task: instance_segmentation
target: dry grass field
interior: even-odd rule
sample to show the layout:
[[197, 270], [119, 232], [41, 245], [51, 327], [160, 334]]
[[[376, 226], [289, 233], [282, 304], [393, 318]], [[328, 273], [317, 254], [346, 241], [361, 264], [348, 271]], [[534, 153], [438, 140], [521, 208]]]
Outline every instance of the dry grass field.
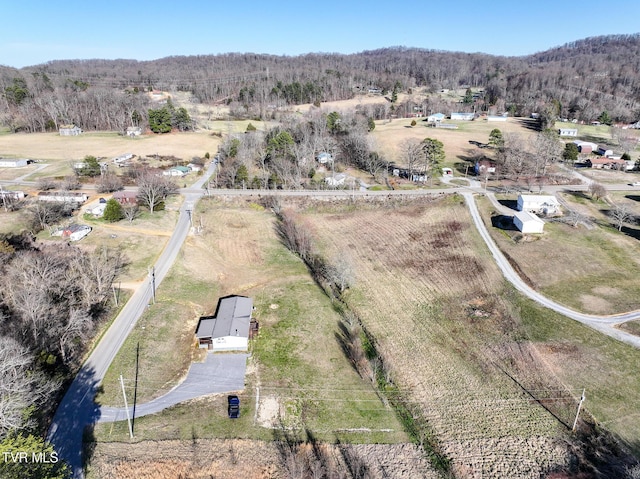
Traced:
[[[447, 120], [447, 123], [458, 124], [458, 129], [453, 130], [428, 127], [422, 119], [417, 119], [417, 126], [411, 127], [412, 118], [407, 119], [395, 119], [390, 122], [382, 121], [376, 121], [376, 127], [371, 134], [374, 143], [374, 147], [383, 157], [402, 165], [401, 152], [401, 145], [409, 139], [423, 140], [425, 138], [433, 138], [442, 141], [446, 156], [446, 163], [451, 164], [461, 162], [471, 157], [472, 153], [478, 150], [477, 146], [469, 143], [469, 141], [476, 141], [482, 143], [487, 143], [492, 129], [497, 128], [504, 133], [518, 133], [527, 138], [536, 132], [525, 127], [522, 119], [516, 118], [509, 118], [507, 122], [494, 123], [479, 119], [472, 121], [455, 121]], [[490, 155], [491, 150], [479, 150], [484, 153]]]
[[[134, 444], [123, 450], [122, 444], [100, 443], [95, 452], [96, 459], [89, 470], [87, 479], [202, 479], [219, 478], [270, 479], [291, 477], [292, 473], [283, 463], [283, 451], [272, 442], [238, 439], [220, 439], [216, 440], [196, 440], [192, 442], [162, 441]], [[315, 469], [316, 477], [343, 477], [339, 476], [321, 476], [335, 471], [366, 472], [366, 477], [372, 479], [436, 479], [437, 475], [429, 472], [428, 465], [416, 447], [407, 444], [389, 445], [372, 444], [368, 445], [356, 444], [334, 445], [318, 444], [314, 447], [304, 445], [297, 453], [299, 458], [322, 458], [322, 466]], [[310, 474], [297, 477], [315, 477]], [[413, 464], [415, 468], [408, 468], [407, 464]]]
[[194, 156], [202, 156], [207, 152], [214, 154], [217, 150], [220, 138], [203, 131], [199, 132], [172, 133], [160, 135], [150, 134], [135, 138], [121, 136], [114, 132], [86, 132], [79, 136], [73, 137], [60, 136], [56, 133], [40, 133], [0, 135], [0, 157], [12, 157], [36, 159], [45, 161], [58, 160], [79, 160], [88, 155], [99, 157], [111, 158], [126, 153], [132, 153], [138, 156], [158, 155], [167, 156], [173, 155], [187, 160]]
[[377, 348], [393, 373], [394, 380], [421, 409], [433, 428], [445, 452], [453, 460], [453, 471], [461, 477], [536, 477], [566, 464], [566, 451], [557, 439], [564, 434], [575, 402], [551, 400], [548, 407], [561, 419], [556, 418], [524, 392], [530, 390], [535, 397], [569, 397], [571, 392], [554, 379], [535, 347], [522, 339], [518, 317], [505, 294], [502, 278], [475, 231], [460, 197], [453, 196], [426, 204], [416, 203], [391, 210], [369, 209], [314, 208], [305, 215], [321, 248], [328, 256], [341, 255], [350, 257], [356, 277], [355, 286], [347, 293], [346, 301], [375, 339]]

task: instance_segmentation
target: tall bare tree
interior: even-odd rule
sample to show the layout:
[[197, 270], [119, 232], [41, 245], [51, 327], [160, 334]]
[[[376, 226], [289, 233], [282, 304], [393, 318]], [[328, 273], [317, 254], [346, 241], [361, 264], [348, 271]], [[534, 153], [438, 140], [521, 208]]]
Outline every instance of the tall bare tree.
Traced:
[[147, 170], [142, 172], [137, 178], [138, 192], [137, 199], [153, 213], [158, 207], [169, 195], [173, 194], [177, 191], [177, 187], [173, 181], [167, 178]]

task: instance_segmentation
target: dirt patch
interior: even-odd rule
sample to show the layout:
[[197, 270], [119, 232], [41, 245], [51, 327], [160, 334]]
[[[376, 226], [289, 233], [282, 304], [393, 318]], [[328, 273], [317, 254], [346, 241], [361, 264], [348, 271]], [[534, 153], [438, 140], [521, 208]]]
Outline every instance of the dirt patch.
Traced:
[[611, 303], [604, 298], [588, 294], [582, 294], [578, 296], [583, 307], [582, 310], [589, 311], [595, 314], [602, 313], [600, 314], [605, 314], [609, 313], [612, 309]]

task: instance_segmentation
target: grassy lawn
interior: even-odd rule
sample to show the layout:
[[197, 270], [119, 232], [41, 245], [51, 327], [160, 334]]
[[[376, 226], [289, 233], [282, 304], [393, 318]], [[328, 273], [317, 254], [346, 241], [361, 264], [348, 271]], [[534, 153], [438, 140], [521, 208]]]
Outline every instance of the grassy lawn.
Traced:
[[[586, 398], [585, 407], [599, 423], [620, 437], [634, 449], [636, 455], [640, 453], [640, 416], [637, 399], [640, 394], [640, 376], [636, 373], [640, 368], [640, 351], [632, 347], [594, 331], [579, 323], [541, 307], [519, 295], [514, 295], [514, 304], [520, 311], [523, 329], [535, 345], [537, 351], [544, 359], [553, 374], [569, 389], [586, 389]], [[636, 322], [627, 324], [630, 330], [640, 331]]]
[[[595, 314], [612, 314], [640, 308], [640, 284], [636, 279], [640, 273], [640, 260], [635, 253], [638, 246], [637, 240], [619, 232], [613, 228], [597, 226], [590, 230], [580, 226], [575, 228], [569, 225], [556, 222], [547, 222], [542, 236], [530, 235], [525, 241], [518, 232], [505, 232], [489, 225], [489, 231], [501, 249], [519, 269], [533, 287], [552, 299], [580, 311]], [[578, 206], [584, 208], [584, 212], [596, 214], [601, 221], [602, 215], [594, 211], [606, 204], [593, 204], [587, 197], [580, 197]], [[477, 198], [478, 205], [487, 223], [493, 209], [487, 198]]]
[[[330, 301], [312, 280], [303, 263], [280, 244], [274, 233], [272, 215], [256, 205], [249, 207], [226, 207], [213, 201], [202, 200], [196, 214], [201, 215], [205, 227], [202, 235], [190, 237], [170, 273], [158, 289], [158, 302], [147, 310], [118, 354], [103, 383], [104, 392], [99, 399], [104, 404], [122, 404], [117, 378], [121, 372], [127, 377], [133, 377], [137, 345], [140, 344], [140, 379], [138, 401], [143, 402], [164, 393], [180, 380], [191, 361], [204, 354], [195, 347], [193, 335], [200, 315], [213, 313], [219, 296], [238, 294], [251, 296], [257, 309], [254, 314], [260, 322], [260, 334], [252, 344], [245, 389], [240, 395], [243, 407], [241, 420], [230, 422], [226, 417], [226, 395], [215, 396], [174, 407], [160, 414], [136, 420], [136, 440], [176, 438], [191, 440], [195, 437], [249, 437], [259, 439], [273, 439], [273, 429], [282, 421], [287, 427], [308, 428], [322, 441], [395, 442], [408, 440], [393, 412], [382, 404], [369, 383], [359, 377], [345, 357], [337, 340], [339, 315], [333, 308]], [[95, 431], [99, 441], [126, 440], [126, 425], [99, 425]], [[260, 404], [254, 403], [258, 387], [260, 391]], [[203, 417], [200, 412], [203, 407], [212, 412]]]
[[622, 324], [618, 327], [621, 329], [631, 333], [635, 335], [640, 336], [640, 321], [629, 321], [627, 322]]

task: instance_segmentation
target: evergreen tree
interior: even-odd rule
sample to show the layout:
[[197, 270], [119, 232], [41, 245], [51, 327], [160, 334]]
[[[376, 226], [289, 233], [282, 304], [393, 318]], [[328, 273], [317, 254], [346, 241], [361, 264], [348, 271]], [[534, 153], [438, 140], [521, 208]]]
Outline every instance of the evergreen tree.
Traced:
[[124, 218], [124, 212], [122, 207], [120, 203], [116, 200], [112, 198], [107, 201], [104, 213], [103, 214], [103, 219], [109, 222], [116, 222]]
[[[0, 476], [4, 479], [63, 479], [68, 478], [68, 466], [61, 461], [51, 445], [45, 442], [40, 438], [32, 435], [10, 434], [0, 444]], [[27, 460], [20, 460], [20, 453], [27, 454]]]
[[573, 163], [578, 160], [579, 151], [577, 145], [573, 143], [567, 143], [563, 152], [562, 155], [564, 161]]
[[468, 104], [473, 103], [474, 100], [473, 95], [471, 88], [467, 88], [467, 89], [463, 98], [463, 103]]
[[500, 129], [496, 128], [494, 128], [490, 133], [489, 137], [488, 144], [495, 148], [500, 148], [505, 145], [504, 144], [504, 138], [502, 133]]
[[172, 125], [172, 115], [167, 106], [157, 110], [151, 109], [148, 110], [149, 126], [152, 132], [157, 133], [167, 133], [171, 131]]

